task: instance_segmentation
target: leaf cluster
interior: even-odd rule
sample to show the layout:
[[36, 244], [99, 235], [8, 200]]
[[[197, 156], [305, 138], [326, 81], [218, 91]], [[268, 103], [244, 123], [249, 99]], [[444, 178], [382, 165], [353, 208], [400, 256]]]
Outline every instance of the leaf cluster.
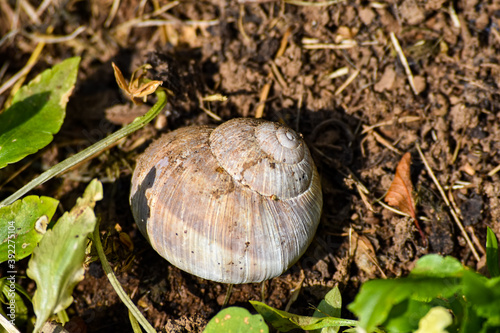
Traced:
[[[319, 304], [312, 317], [299, 315], [276, 309], [260, 302], [250, 301], [258, 313], [277, 330], [285, 332], [295, 329], [309, 330], [318, 333], [334, 333], [339, 332], [340, 327], [350, 327], [342, 332], [381, 332], [400, 333], [404, 332], [431, 333], [459, 332], [464, 333], [487, 333], [500, 331], [500, 275], [497, 238], [488, 227], [487, 236], [487, 263], [491, 278], [486, 277], [462, 265], [457, 259], [433, 254], [422, 257], [408, 276], [404, 278], [371, 280], [363, 284], [353, 303], [348, 305], [348, 309], [358, 317], [359, 321], [339, 318], [342, 302], [341, 295], [337, 287], [331, 290]], [[244, 327], [239, 321], [233, 323], [235, 328], [234, 332], [244, 332]], [[233, 307], [224, 310], [226, 314], [233, 315], [233, 311], [240, 311], [240, 308]], [[205, 332], [213, 332], [213, 322], [218, 315], [209, 324]]]

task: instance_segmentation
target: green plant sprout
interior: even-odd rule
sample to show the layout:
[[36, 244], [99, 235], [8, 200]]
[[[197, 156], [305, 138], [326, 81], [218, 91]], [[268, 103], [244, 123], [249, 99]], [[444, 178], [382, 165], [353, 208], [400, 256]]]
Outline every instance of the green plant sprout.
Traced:
[[[83, 196], [70, 211], [65, 213], [51, 228], [48, 228], [59, 201], [49, 197], [30, 196], [20, 199], [37, 186], [62, 173], [77, 164], [103, 151], [124, 137], [143, 127], [157, 116], [166, 104], [167, 91], [160, 88], [155, 91], [158, 99], [155, 105], [143, 116], [136, 118], [133, 122], [98, 142], [47, 170], [0, 203], [0, 262], [6, 262], [11, 271], [15, 271], [15, 262], [31, 255], [28, 265], [27, 275], [36, 282], [37, 286], [33, 299], [33, 306], [36, 317], [34, 332], [38, 332], [47, 319], [56, 313], [63, 323], [68, 320], [65, 310], [73, 301], [71, 294], [75, 285], [83, 278], [83, 265], [88, 238], [95, 229], [98, 236], [97, 220], [93, 211], [96, 202], [102, 198], [102, 185], [96, 179], [89, 184]], [[65, 117], [66, 104], [75, 84], [80, 58], [74, 57], [66, 60], [39, 75], [16, 93], [11, 106], [0, 115], [0, 168], [16, 162], [48, 145], [59, 130]], [[2, 302], [10, 301], [16, 304], [15, 312], [18, 325], [26, 321], [26, 306], [18, 291], [6, 286], [2, 278]], [[10, 332], [20, 332], [7, 318], [9, 314], [0, 310], [0, 325]], [[139, 323], [149, 332], [155, 331], [137, 309], [131, 310]], [[145, 86], [154, 88], [146, 89], [148, 93], [153, 93], [159, 84], [150, 84]], [[95, 243], [100, 243], [98, 238], [94, 238]], [[12, 286], [19, 286], [12, 281]], [[101, 258], [104, 266], [105, 259]]]

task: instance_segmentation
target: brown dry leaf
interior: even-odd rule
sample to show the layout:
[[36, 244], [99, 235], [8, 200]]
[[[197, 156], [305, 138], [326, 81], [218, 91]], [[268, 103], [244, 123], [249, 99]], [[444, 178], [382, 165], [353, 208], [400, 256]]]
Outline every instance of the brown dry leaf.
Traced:
[[408, 151], [401, 159], [396, 169], [395, 177], [386, 195], [385, 200], [389, 205], [397, 207], [401, 211], [411, 216], [415, 221], [416, 219], [415, 206], [412, 193], [413, 192], [413, 188], [410, 177], [411, 154]]
[[[144, 103], [147, 96], [155, 92], [160, 85], [162, 85], [163, 81], [154, 80], [147, 82], [142, 81], [142, 79], [145, 74], [145, 65], [135, 71], [132, 75], [131, 81], [127, 85], [127, 82], [122, 73], [120, 69], [112, 62], [112, 65], [115, 76], [116, 81], [118, 85], [127, 95], [135, 104], [141, 104], [141, 97]], [[135, 74], [138, 72], [140, 74]]]
[[424, 240], [426, 239], [425, 235], [419, 225], [415, 211], [415, 205], [413, 197], [413, 187], [410, 176], [411, 155], [408, 151], [401, 159], [396, 169], [395, 177], [386, 195], [385, 200], [389, 205], [396, 207], [401, 211], [411, 216], [421, 236]]

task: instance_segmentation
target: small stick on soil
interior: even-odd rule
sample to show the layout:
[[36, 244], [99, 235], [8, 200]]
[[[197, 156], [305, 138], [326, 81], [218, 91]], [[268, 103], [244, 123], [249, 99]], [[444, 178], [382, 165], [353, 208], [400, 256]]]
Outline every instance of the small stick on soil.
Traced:
[[349, 49], [359, 45], [358, 44], [355, 40], [347, 39], [349, 40], [345, 40], [338, 44], [328, 43], [319, 43], [309, 44], [305, 43], [302, 47], [305, 49]]
[[289, 4], [299, 6], [321, 7], [333, 5], [338, 3], [346, 1], [347, 0], [333, 0], [321, 2], [302, 1], [294, 0], [285, 0], [282, 2]]
[[[390, 150], [394, 152], [399, 155], [403, 155], [401, 151], [396, 148], [391, 144], [383, 137], [379, 133], [372, 129], [369, 131], [368, 132], [374, 135], [375, 140]], [[367, 126], [363, 126], [365, 130], [366, 127]]]
[[20, 4], [24, 11], [30, 19], [32, 23], [39, 25], [41, 24], [41, 21], [38, 15], [35, 10], [28, 1], [24, 0], [19, 0]]
[[[0, 95], [17, 82], [21, 82], [21, 84], [15, 85], [20, 87], [24, 81], [23, 77], [27, 75], [36, 63], [39, 57], [39, 56], [45, 45], [45, 42], [40, 42], [36, 47], [27, 62], [25, 66], [0, 87]], [[10, 96], [13, 96], [18, 89], [13, 89]]]
[[250, 38], [245, 31], [243, 23], [243, 19], [245, 14], [245, 9], [243, 4], [240, 4], [238, 22], [238, 27], [241, 34], [244, 40], [244, 44], [250, 44], [251, 40]]
[[355, 78], [359, 75], [360, 71], [359, 69], [356, 69], [347, 79], [335, 92], [335, 93], [333, 94], [338, 95], [348, 86], [353, 82]]
[[498, 165], [498, 166], [491, 170], [487, 175], [491, 177], [492, 176], [500, 171], [500, 165]]
[[[255, 118], [262, 118], [265, 106], [265, 103], [268, 97], [269, 92], [273, 82], [271, 79], [272, 77], [272, 72], [270, 72], [267, 77], [268, 81], [263, 87], [259, 98], [259, 102], [255, 112]], [[289, 27], [285, 32], [281, 40], [280, 47], [277, 52], [274, 58], [275, 60], [279, 57], [283, 55], [286, 49], [288, 42], [288, 38], [291, 33], [291, 28]], [[273, 64], [271, 61], [271, 68]], [[276, 69], [277, 71], [277, 66]], [[278, 80], [279, 83], [279, 79]]]
[[413, 122], [421, 120], [421, 116], [406, 116], [398, 119], [394, 119], [386, 121], [383, 121], [373, 125], [369, 126], [364, 126], [364, 128], [361, 134], [364, 134], [378, 127], [392, 125], [395, 123], [406, 123]]
[[120, 0], [113, 0], [112, 6], [110, 10], [109, 14], [105, 22], [104, 21], [104, 26], [108, 29], [114, 19], [118, 10], [120, 4]]
[[445, 203], [448, 207], [452, 216], [454, 219], [457, 225], [461, 231], [465, 239], [475, 258], [479, 263], [480, 257], [473, 244], [470, 238], [464, 228], [457, 214], [451, 205], [442, 187], [439, 183], [420, 148], [420, 144], [416, 143], [416, 147], [419, 154], [431, 178], [435, 184], [439, 191]]
[[26, 34], [27, 37], [37, 42], [42, 42], [48, 44], [52, 44], [64, 42], [68, 41], [73, 39], [81, 33], [87, 29], [83, 26], [79, 26], [79, 27], [75, 29], [75, 31], [68, 35], [59, 36], [55, 35]]
[[225, 308], [229, 302], [232, 292], [234, 284], [228, 284], [228, 286], [225, 297], [224, 301], [222, 305], [222, 308]]
[[412, 73], [406, 58], [400, 45], [398, 40], [393, 32], [390, 33], [391, 40], [395, 49], [404, 68], [408, 78], [408, 80], [413, 91], [415, 95], [418, 95], [419, 93], [416, 88], [414, 82], [413, 74]]
[[273, 81], [271, 80], [265, 84], [261, 91], [259, 102], [258, 106], [255, 112], [255, 118], [262, 118], [265, 106], [265, 102], [267, 99], [271, 86]]

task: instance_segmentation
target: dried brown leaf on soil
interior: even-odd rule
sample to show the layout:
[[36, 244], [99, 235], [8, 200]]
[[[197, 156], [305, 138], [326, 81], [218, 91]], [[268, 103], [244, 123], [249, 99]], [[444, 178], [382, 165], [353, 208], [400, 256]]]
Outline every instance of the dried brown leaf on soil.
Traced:
[[411, 182], [410, 173], [411, 155], [408, 151], [401, 159], [396, 169], [396, 174], [384, 200], [390, 205], [397, 207], [401, 211], [411, 216], [416, 221], [415, 205], [412, 193], [413, 191], [413, 186]]
[[393, 181], [388, 191], [384, 200], [390, 205], [396, 207], [401, 211], [412, 217], [421, 236], [424, 240], [426, 239], [425, 235], [419, 225], [415, 211], [415, 204], [413, 196], [413, 187], [410, 175], [411, 155], [408, 151], [401, 159], [396, 169], [396, 173]]

